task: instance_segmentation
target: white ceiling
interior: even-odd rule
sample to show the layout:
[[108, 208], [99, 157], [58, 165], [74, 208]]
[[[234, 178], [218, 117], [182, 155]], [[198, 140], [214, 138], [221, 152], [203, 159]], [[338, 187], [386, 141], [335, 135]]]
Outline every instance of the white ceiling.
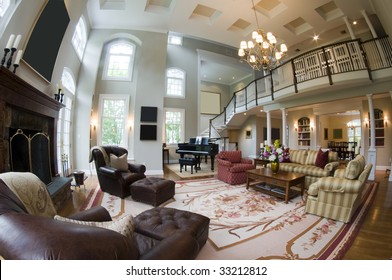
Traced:
[[[249, 39], [251, 33], [257, 26], [255, 15], [252, 5], [252, 0], [89, 0], [87, 5], [89, 17], [93, 28], [109, 28], [142, 30], [166, 33], [173, 32], [196, 38], [201, 38], [236, 48], [238, 48], [240, 41]], [[289, 55], [294, 56], [301, 52], [336, 41], [350, 39], [348, 29], [344, 20], [345, 16], [350, 23], [354, 20], [358, 20], [358, 24], [352, 27], [355, 34], [360, 34], [368, 32], [368, 27], [360, 10], [366, 10], [367, 14], [374, 14], [368, 0], [253, 0], [256, 7], [256, 12], [259, 25], [263, 30], [273, 32], [278, 38], [278, 43], [286, 43], [289, 49]], [[206, 80], [229, 84], [233, 83], [233, 77], [237, 78], [242, 75], [247, 75], [251, 72], [249, 68], [239, 68], [232, 66], [220, 67], [223, 63], [219, 60], [204, 62], [204, 72], [207, 76]], [[316, 42], [311, 39], [315, 35], [319, 35], [320, 40]]]

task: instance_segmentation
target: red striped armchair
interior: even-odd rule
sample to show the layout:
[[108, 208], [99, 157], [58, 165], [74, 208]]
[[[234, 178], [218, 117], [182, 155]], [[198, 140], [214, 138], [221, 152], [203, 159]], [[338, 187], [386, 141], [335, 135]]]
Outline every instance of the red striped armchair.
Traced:
[[252, 159], [242, 158], [242, 151], [221, 151], [216, 157], [217, 165], [218, 169], [217, 174], [218, 179], [232, 185], [245, 183], [247, 180], [246, 170], [255, 169]]

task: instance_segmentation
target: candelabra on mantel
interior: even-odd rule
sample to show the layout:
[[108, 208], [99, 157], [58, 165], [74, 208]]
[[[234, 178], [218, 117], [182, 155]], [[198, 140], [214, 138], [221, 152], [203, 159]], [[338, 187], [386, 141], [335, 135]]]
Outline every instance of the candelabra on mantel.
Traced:
[[[16, 73], [16, 70], [19, 65], [21, 57], [22, 57], [23, 51], [21, 50], [18, 51], [14, 63], [12, 63], [13, 57], [21, 40], [21, 36], [20, 34], [16, 36], [13, 34], [11, 34], [5, 48], [4, 49], [4, 55], [1, 62], [1, 66], [5, 66], [4, 65], [6, 61], [8, 62], [6, 64], [7, 69], [9, 69], [12, 65], [14, 66], [13, 73]], [[7, 60], [7, 57], [10, 52], [10, 56]]]

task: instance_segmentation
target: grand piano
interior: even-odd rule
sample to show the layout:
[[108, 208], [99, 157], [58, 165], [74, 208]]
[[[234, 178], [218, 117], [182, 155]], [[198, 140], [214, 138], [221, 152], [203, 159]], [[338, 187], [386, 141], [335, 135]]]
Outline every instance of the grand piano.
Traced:
[[209, 142], [209, 138], [207, 137], [198, 137], [194, 138], [190, 138], [189, 142], [187, 143], [179, 143], [177, 148], [176, 153], [180, 154], [181, 158], [184, 158], [185, 155], [192, 155], [197, 158], [198, 158], [199, 162], [199, 164], [198, 168], [200, 168], [200, 161], [202, 156], [205, 156], [207, 161], [207, 157], [210, 156], [211, 160], [211, 170], [214, 171], [214, 160], [219, 151], [219, 147], [218, 144], [212, 143]]

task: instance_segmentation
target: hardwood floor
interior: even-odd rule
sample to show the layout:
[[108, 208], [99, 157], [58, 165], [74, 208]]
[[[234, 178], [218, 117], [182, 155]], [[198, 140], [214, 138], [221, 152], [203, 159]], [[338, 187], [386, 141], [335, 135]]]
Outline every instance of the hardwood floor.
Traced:
[[[379, 184], [375, 199], [370, 210], [367, 214], [363, 225], [352, 245], [344, 257], [345, 260], [383, 260], [392, 258], [392, 182], [388, 182], [388, 178], [385, 178], [385, 171], [378, 171], [376, 175], [376, 180]], [[97, 177], [89, 174], [84, 186], [78, 187], [73, 187], [72, 198], [65, 206], [62, 210], [60, 214], [66, 216], [78, 211], [87, 197], [90, 189], [97, 184]], [[175, 173], [165, 168], [163, 177], [175, 181], [181, 179]]]

